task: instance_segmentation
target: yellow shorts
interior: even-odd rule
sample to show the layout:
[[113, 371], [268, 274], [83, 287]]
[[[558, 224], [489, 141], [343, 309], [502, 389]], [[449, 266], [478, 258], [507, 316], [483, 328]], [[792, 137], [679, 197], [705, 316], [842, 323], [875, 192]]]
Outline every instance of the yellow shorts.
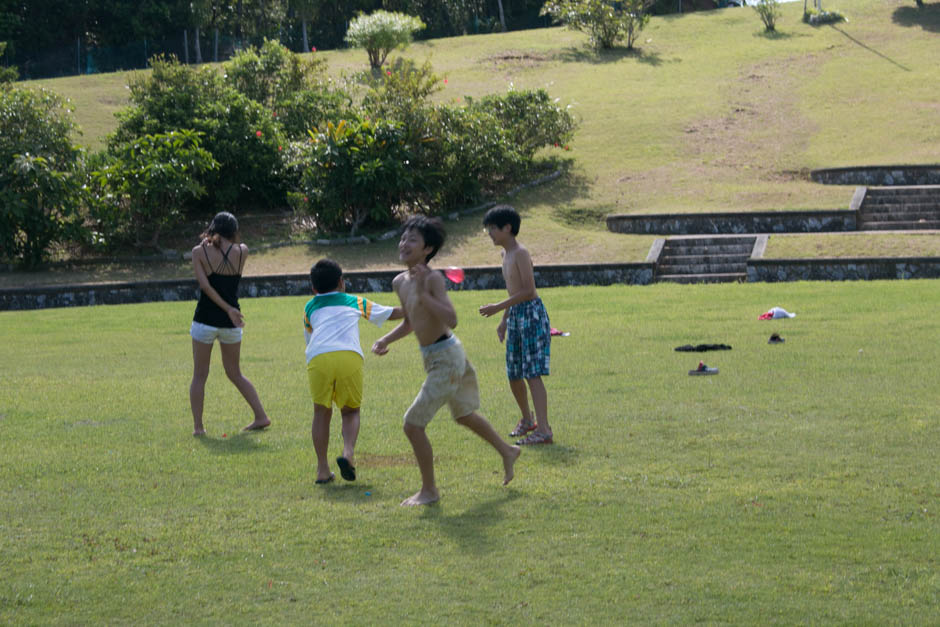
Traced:
[[335, 351], [318, 355], [311, 360], [307, 366], [310, 393], [314, 403], [330, 408], [334, 404], [340, 408], [347, 407], [355, 409], [361, 406], [363, 391], [363, 357], [353, 351]]

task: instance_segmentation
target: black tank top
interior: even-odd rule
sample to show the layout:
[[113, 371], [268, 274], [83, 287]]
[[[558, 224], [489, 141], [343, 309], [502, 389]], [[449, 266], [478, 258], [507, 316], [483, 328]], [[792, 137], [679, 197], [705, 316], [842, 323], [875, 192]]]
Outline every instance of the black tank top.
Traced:
[[[237, 296], [238, 288], [241, 275], [241, 267], [243, 260], [243, 255], [239, 260], [239, 268], [235, 268], [228, 257], [234, 243], [223, 254], [223, 258], [217, 267], [207, 277], [209, 284], [221, 297], [224, 301], [235, 308], [240, 309]], [[226, 311], [222, 309], [205, 294], [201, 292], [194, 315], [193, 321], [219, 328], [235, 328]], [[204, 244], [203, 249], [208, 263], [208, 253]]]

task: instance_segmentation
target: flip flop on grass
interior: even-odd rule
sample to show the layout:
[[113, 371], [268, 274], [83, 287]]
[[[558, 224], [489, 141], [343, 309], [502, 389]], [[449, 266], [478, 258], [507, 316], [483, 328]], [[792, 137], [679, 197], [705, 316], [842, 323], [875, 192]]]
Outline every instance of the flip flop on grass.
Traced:
[[355, 467], [344, 457], [338, 457], [336, 461], [343, 479], [347, 481], [356, 481], [356, 474]]
[[331, 482], [335, 479], [335, 474], [331, 473], [329, 477], [325, 479], [317, 479], [315, 480], [315, 484], [327, 484]]

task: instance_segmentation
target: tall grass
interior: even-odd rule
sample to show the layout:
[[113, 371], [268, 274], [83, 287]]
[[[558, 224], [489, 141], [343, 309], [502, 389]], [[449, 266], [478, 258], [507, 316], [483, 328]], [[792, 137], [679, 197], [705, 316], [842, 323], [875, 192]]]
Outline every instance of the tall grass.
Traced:
[[[192, 302], [0, 313], [0, 491], [0, 622], [9, 623], [519, 623], [931, 623], [937, 606], [938, 486], [935, 458], [940, 439], [936, 417], [937, 311], [940, 301], [934, 281], [543, 289], [553, 325], [572, 334], [554, 341], [548, 391], [556, 445], [523, 451], [512, 485], [502, 488], [498, 457], [442, 412], [429, 427], [443, 500], [433, 507], [407, 509], [397, 504], [417, 488], [418, 476], [400, 421], [423, 378], [413, 337], [394, 345], [388, 357], [365, 356], [366, 387], [356, 483], [316, 487], [300, 330], [303, 298], [246, 299], [242, 370], [254, 381], [274, 423], [267, 433], [239, 434], [251, 415], [215, 360], [207, 388], [206, 439], [192, 439], [187, 395], [191, 360], [187, 331]], [[497, 293], [455, 292], [459, 333], [479, 374], [483, 411], [503, 433], [517, 420], [493, 323], [474, 312]], [[700, 355], [673, 351], [676, 345], [721, 342], [734, 349]], [[757, 315], [776, 304], [798, 314], [791, 321], [757, 321]], [[721, 370], [716, 377], [688, 377], [700, 358]], [[382, 332], [364, 324], [361, 338], [366, 348]], [[766, 343], [775, 330], [787, 340], [779, 346]]]

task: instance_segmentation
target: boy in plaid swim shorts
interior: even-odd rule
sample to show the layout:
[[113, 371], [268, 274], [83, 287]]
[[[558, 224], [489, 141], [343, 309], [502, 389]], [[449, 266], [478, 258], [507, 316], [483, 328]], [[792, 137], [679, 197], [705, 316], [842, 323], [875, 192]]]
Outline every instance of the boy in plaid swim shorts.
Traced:
[[[548, 314], [536, 291], [533, 265], [528, 250], [516, 239], [522, 219], [510, 205], [500, 205], [489, 210], [484, 217], [483, 224], [494, 244], [503, 247], [502, 271], [509, 296], [501, 302], [480, 306], [480, 315], [489, 317], [503, 310], [503, 316], [497, 328], [499, 342], [505, 341], [507, 373], [511, 390], [522, 415], [511, 436], [520, 438], [517, 445], [553, 444], [553, 433], [548, 420], [547, 395], [542, 376], [549, 376], [551, 329]], [[535, 413], [534, 419], [528, 403], [528, 392], [531, 392]]]

